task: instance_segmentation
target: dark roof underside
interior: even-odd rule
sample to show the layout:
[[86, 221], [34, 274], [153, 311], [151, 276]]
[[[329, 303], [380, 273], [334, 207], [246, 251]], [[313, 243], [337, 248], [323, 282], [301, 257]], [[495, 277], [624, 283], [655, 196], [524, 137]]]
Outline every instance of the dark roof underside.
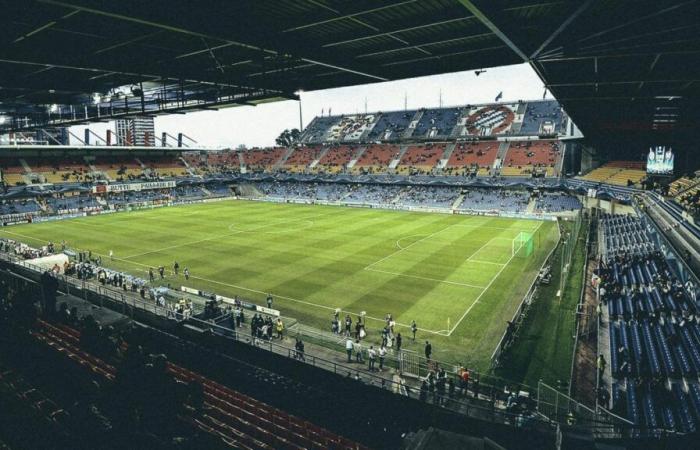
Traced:
[[577, 124], [594, 143], [634, 139], [641, 143], [670, 143], [692, 139], [698, 112], [700, 58], [699, 1], [635, 1], [365, 0], [196, 0], [118, 0], [0, 0], [0, 109], [8, 114], [2, 127], [45, 126], [139, 114], [160, 114], [186, 110], [215, 108], [295, 97], [295, 91], [320, 89], [527, 62], [531, 64]]

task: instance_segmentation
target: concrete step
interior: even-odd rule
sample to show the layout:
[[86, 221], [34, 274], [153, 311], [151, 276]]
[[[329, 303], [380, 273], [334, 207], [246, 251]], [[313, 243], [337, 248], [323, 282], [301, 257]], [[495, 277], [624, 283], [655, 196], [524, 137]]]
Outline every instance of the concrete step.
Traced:
[[347, 169], [352, 169], [360, 158], [366, 149], [368, 147], [364, 146], [361, 146], [351, 160], [347, 165]]
[[317, 166], [320, 161], [328, 152], [330, 148], [331, 147], [327, 147], [323, 148], [317, 159], [311, 162], [307, 168], [312, 169]]
[[19, 161], [26, 173], [31, 173], [32, 171], [31, 167], [28, 164], [25, 159], [21, 158], [19, 158]]
[[284, 155], [273, 165], [272, 171], [274, 172], [284, 165], [289, 157], [293, 153], [294, 149], [294, 147], [288, 147]]
[[463, 201], [465, 196], [462, 194], [460, 194], [456, 200], [455, 198], [455, 200], [451, 206], [451, 209], [457, 209], [459, 206]]
[[391, 161], [388, 167], [389, 170], [394, 170], [398, 166], [408, 147], [407, 145], [401, 145], [399, 155], [395, 159]]
[[438, 162], [434, 170], [435, 174], [441, 172], [446, 166], [452, 153], [456, 147], [456, 143], [449, 143], [446, 147], [444, 152], [441, 158]]

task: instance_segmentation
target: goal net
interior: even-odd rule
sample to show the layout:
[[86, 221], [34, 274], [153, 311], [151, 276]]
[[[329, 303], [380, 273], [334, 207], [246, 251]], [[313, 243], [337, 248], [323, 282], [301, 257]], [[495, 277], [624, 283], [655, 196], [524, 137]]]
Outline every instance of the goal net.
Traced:
[[534, 244], [533, 233], [525, 232], [520, 232], [512, 241], [512, 257], [527, 257], [531, 255], [534, 251]]

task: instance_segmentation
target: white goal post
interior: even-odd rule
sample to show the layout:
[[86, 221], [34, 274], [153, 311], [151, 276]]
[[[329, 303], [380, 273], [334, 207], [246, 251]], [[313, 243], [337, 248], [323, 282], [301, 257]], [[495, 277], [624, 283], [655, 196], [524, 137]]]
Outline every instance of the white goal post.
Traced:
[[533, 234], [528, 232], [524, 232], [520, 231], [512, 241], [511, 250], [511, 256], [514, 257], [517, 255], [523, 256], [527, 256], [531, 254], [533, 249]]

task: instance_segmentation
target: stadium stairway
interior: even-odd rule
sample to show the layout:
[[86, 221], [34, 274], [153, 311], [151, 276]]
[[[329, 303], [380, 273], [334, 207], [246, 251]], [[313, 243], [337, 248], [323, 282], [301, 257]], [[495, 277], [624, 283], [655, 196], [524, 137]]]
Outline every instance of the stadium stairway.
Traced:
[[457, 209], [464, 199], [464, 194], [460, 194], [455, 200], [451, 206], [451, 209], [455, 210], [456, 209]]
[[273, 165], [272, 170], [274, 172], [278, 171], [281, 167], [283, 167], [289, 157], [294, 151], [294, 147], [289, 147], [281, 158]]
[[263, 193], [254, 186], [250, 184], [240, 184], [239, 186], [240, 192], [242, 197], [249, 198], [260, 198], [266, 195]]
[[358, 148], [358, 149], [356, 153], [353, 157], [348, 163], [346, 168], [349, 170], [353, 168], [361, 157], [367, 148], [367, 145], [363, 145]]
[[236, 151], [236, 154], [239, 162], [239, 166], [241, 173], [246, 173], [246, 166], [244, 158], [242, 153], [238, 151]]
[[451, 155], [456, 147], [456, 143], [450, 143], [446, 145], [445, 150], [441, 158], [438, 162], [433, 172], [435, 174], [441, 173], [448, 163]]
[[331, 148], [329, 146], [325, 146], [319, 154], [317, 158], [309, 164], [308, 168], [311, 169], [315, 168], [328, 152]]
[[19, 158], [19, 161], [26, 173], [31, 173], [32, 171], [31, 167], [28, 164], [24, 158]]
[[535, 198], [531, 198], [529, 202], [527, 208], [526, 206], [525, 213], [527, 214], [531, 214], [535, 212], [537, 201]]
[[495, 159], [493, 164], [492, 169], [499, 169], [505, 159], [506, 154], [509, 148], [509, 143], [507, 142], [500, 142], [499, 145], [498, 152]]
[[[409, 123], [414, 123], [418, 124], [420, 121], [425, 112], [425, 110], [419, 109], [414, 115]], [[407, 127], [402, 136], [402, 138], [406, 139], [411, 137], [415, 131], [415, 128]]]
[[184, 157], [181, 156], [177, 159], [182, 162], [186, 169], [188, 174], [192, 176], [196, 175], [196, 169], [191, 166]]
[[396, 158], [392, 160], [389, 164], [388, 168], [391, 173], [396, 170], [396, 169], [407, 150], [409, 146], [407, 145], [402, 145], [401, 144], [399, 153]]

